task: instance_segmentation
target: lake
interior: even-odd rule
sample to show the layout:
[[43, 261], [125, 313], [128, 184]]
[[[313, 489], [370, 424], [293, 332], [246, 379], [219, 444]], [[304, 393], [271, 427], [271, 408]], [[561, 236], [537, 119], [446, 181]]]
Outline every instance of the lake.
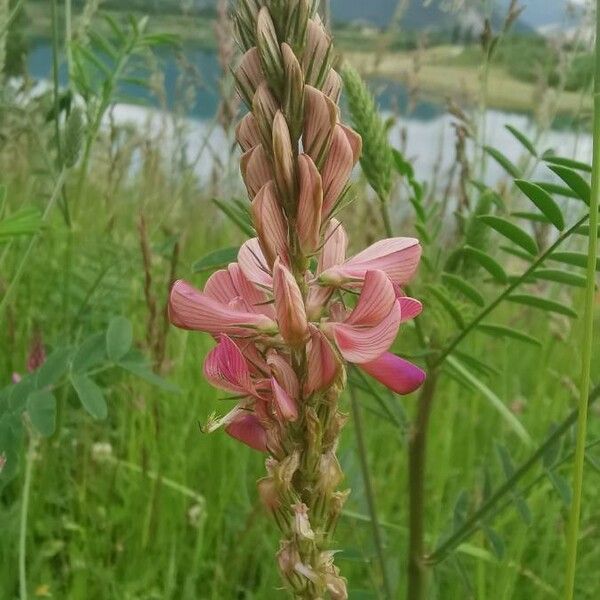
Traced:
[[[371, 82], [383, 115], [395, 117], [395, 123], [390, 132], [390, 138], [395, 148], [404, 147], [408, 158], [413, 160], [419, 178], [428, 179], [435, 170], [443, 176], [453, 163], [455, 138], [452, 124], [457, 120], [447, 112], [443, 104], [423, 97], [407, 112], [409, 101], [406, 87], [398, 82], [378, 79]], [[194, 159], [199, 177], [208, 177], [212, 168], [214, 157], [219, 156], [225, 161], [228, 155], [228, 141], [214, 120], [219, 98], [217, 90], [220, 72], [215, 52], [187, 43], [182, 48], [183, 60], [194, 68], [200, 83], [195, 97], [190, 103], [185, 115], [187, 151]], [[172, 119], [159, 108], [159, 103], [147, 89], [129, 84], [121, 88], [122, 98], [113, 109], [113, 118], [118, 122], [129, 122], [164, 135], [166, 127], [173, 127]], [[486, 139], [516, 163], [524, 150], [504, 126], [510, 124], [532, 137], [536, 137], [536, 128], [529, 115], [489, 110], [485, 114]], [[592, 141], [590, 134], [552, 128], [540, 137], [538, 147], [544, 150], [551, 148], [563, 155], [586, 161], [591, 161]], [[172, 51], [164, 49], [158, 57], [167, 105], [171, 109], [178, 105], [178, 79], [181, 73], [181, 63]], [[28, 61], [30, 76], [42, 81], [50, 79], [52, 58], [50, 39], [39, 39], [32, 40]], [[495, 161], [489, 160], [485, 179], [491, 184], [505, 175]], [[550, 179], [550, 174], [542, 166], [535, 177]], [[64, 66], [61, 70], [61, 80], [65, 79]]]

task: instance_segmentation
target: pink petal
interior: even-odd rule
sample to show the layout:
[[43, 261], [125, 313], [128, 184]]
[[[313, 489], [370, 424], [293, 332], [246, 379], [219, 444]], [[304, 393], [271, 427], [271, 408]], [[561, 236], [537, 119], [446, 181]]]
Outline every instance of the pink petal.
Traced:
[[169, 317], [172, 324], [183, 329], [203, 331], [215, 335], [223, 333], [231, 335], [248, 335], [256, 331], [274, 333], [277, 329], [275, 323], [265, 315], [235, 310], [204, 294], [185, 281], [179, 279], [172, 287], [169, 302]]
[[272, 277], [271, 272], [257, 238], [253, 238], [243, 244], [238, 255], [238, 263], [246, 278], [253, 283], [261, 287], [272, 290]]
[[256, 391], [250, 375], [250, 371], [246, 359], [236, 344], [227, 335], [222, 335], [218, 344], [208, 355], [204, 364], [204, 375], [211, 385], [219, 389], [241, 395], [255, 395]]
[[297, 223], [298, 235], [301, 247], [304, 253], [309, 255], [316, 251], [320, 240], [321, 217], [323, 198], [322, 182], [320, 174], [313, 161], [308, 155], [303, 154], [298, 157], [298, 169], [299, 189]]
[[387, 352], [372, 362], [359, 364], [361, 369], [396, 393], [405, 395], [413, 392], [419, 388], [425, 380], [426, 376], [425, 372], [418, 367], [407, 361], [391, 353]]
[[318, 271], [320, 273], [342, 264], [345, 261], [348, 244], [348, 238], [344, 228], [339, 221], [335, 219], [331, 219], [327, 227], [324, 237], [325, 241], [319, 262]]
[[272, 375], [284, 389], [292, 398], [299, 398], [300, 392], [300, 387], [298, 379], [290, 363], [290, 359], [279, 352], [272, 350], [267, 354], [267, 363], [270, 368]]
[[377, 242], [340, 266], [331, 268], [321, 274], [320, 280], [329, 285], [342, 285], [347, 282], [358, 281], [364, 279], [366, 272], [370, 270], [380, 270], [386, 272], [392, 281], [399, 285], [404, 285], [410, 280], [416, 271], [421, 257], [421, 247], [417, 239], [411, 238], [392, 238]]
[[305, 396], [308, 397], [315, 392], [326, 388], [330, 386], [335, 378], [339, 368], [339, 363], [335, 353], [330, 343], [324, 335], [315, 327], [311, 324], [310, 329], [310, 341], [307, 348], [308, 376], [305, 387]]
[[422, 303], [414, 298], [406, 297], [398, 298], [400, 305], [401, 310], [402, 322], [414, 319], [422, 313], [423, 307]]
[[243, 443], [251, 448], [261, 452], [267, 452], [267, 433], [257, 417], [250, 413], [244, 413], [236, 418], [236, 419], [224, 429], [231, 437]]
[[365, 276], [364, 284], [362, 290], [357, 306], [346, 321], [346, 324], [360, 326], [374, 326], [381, 322], [390, 312], [397, 302], [394, 286], [387, 275], [382, 271], [368, 271]]
[[273, 265], [277, 257], [284, 257], [287, 263], [288, 249], [288, 227], [277, 197], [274, 183], [270, 181], [258, 193], [252, 203], [252, 211], [260, 245], [269, 265]]
[[280, 332], [284, 340], [293, 346], [301, 345], [305, 341], [308, 325], [303, 298], [297, 283], [290, 271], [277, 259], [274, 266], [273, 277], [273, 290], [275, 302], [275, 309]]
[[397, 335], [401, 319], [399, 302], [395, 301], [393, 308], [381, 322], [374, 326], [364, 327], [342, 323], [338, 324], [328, 324], [328, 330], [331, 331], [342, 356], [349, 362], [360, 364], [371, 362], [379, 357], [391, 347]]
[[284, 422], [295, 422], [298, 418], [298, 407], [296, 402], [288, 393], [277, 381], [275, 378], [271, 378], [271, 385], [275, 411], [279, 419]]

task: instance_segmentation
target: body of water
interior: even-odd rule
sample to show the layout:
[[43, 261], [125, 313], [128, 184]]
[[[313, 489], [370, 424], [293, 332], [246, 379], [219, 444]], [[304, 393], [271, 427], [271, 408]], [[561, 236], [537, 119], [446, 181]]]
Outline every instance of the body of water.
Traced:
[[[214, 52], [187, 43], [179, 56], [166, 48], [156, 59], [163, 80], [164, 96], [168, 109], [180, 106], [178, 95], [182, 92], [179, 83], [184, 64], [189, 73], [193, 73], [198, 90], [185, 113], [187, 124], [186, 143], [190, 157], [194, 157], [199, 177], [210, 175], [215, 155], [225, 160], [228, 155], [228, 140], [214, 121], [219, 101], [218, 88], [220, 69]], [[409, 100], [406, 87], [397, 82], [378, 79], [371, 82], [383, 114], [394, 117], [395, 123], [390, 132], [391, 140], [395, 148], [404, 148], [407, 157], [413, 161], [420, 179], [429, 179], [434, 171], [442, 175], [452, 166], [455, 155], [455, 138], [453, 124], [457, 121], [439, 102], [422, 98], [408, 112]], [[485, 116], [486, 141], [499, 149], [515, 163], [523, 153], [523, 148], [505, 128], [508, 123], [537, 140], [540, 151], [552, 148], [559, 154], [585, 161], [591, 161], [592, 141], [590, 134], [554, 129], [544, 132], [539, 137], [531, 117], [525, 114], [488, 110]], [[112, 109], [112, 117], [119, 123], [131, 122], [140, 127], [145, 126], [151, 134], [164, 135], [169, 119], [154, 96], [146, 88], [126, 83], [120, 91], [122, 98]], [[35, 39], [31, 44], [28, 62], [29, 72], [32, 77], [41, 81], [50, 79], [52, 51], [49, 39]], [[493, 182], [504, 176], [502, 169], [490, 158], [486, 174], [487, 182]], [[536, 176], [545, 179], [551, 178], [551, 174], [542, 167]], [[139, 76], [147, 76], [146, 71], [140, 70]], [[476, 151], [471, 144], [470, 152]]]

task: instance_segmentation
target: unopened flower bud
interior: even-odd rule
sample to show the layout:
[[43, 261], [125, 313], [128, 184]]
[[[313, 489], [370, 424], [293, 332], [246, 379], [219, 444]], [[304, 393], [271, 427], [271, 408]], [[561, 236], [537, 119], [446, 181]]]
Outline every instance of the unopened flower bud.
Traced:
[[306, 341], [308, 330], [308, 325], [303, 298], [297, 283], [290, 272], [277, 257], [273, 270], [273, 290], [275, 301], [275, 309], [280, 332], [284, 340], [293, 346], [300, 346]]
[[259, 12], [257, 22], [257, 33], [256, 37], [264, 72], [267, 79], [274, 90], [280, 91], [282, 87], [284, 74], [283, 61], [275, 27], [268, 8], [265, 5]]
[[296, 186], [296, 177], [294, 160], [294, 156], [290, 134], [287, 122], [282, 112], [278, 111], [274, 118], [272, 143], [275, 179], [283, 201], [284, 206], [288, 207], [288, 214], [295, 213], [295, 209], [294, 205]]
[[321, 217], [323, 201], [323, 193], [321, 176], [311, 158], [305, 154], [298, 156], [298, 170], [299, 190], [297, 220], [298, 239], [302, 250], [307, 255], [313, 254], [318, 248], [320, 241]]
[[285, 76], [283, 96], [283, 108], [289, 124], [290, 134], [293, 143], [297, 143], [301, 133], [303, 124], [304, 83], [304, 79], [301, 66], [292, 49], [288, 44], [283, 43], [281, 47], [284, 62]]

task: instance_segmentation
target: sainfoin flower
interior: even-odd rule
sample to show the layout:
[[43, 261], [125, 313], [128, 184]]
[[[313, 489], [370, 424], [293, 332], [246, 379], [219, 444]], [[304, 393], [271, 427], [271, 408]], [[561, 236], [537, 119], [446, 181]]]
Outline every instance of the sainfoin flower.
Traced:
[[421, 314], [421, 303], [402, 292], [418, 268], [422, 248], [416, 239], [399, 237], [380, 241], [352, 257], [347, 256], [348, 236], [342, 224], [334, 217], [345, 194], [349, 178], [361, 152], [361, 137], [340, 122], [338, 103], [341, 89], [340, 77], [331, 67], [331, 41], [311, 0], [239, 0], [236, 21], [237, 38], [244, 52], [235, 73], [239, 94], [250, 110], [237, 127], [237, 138], [242, 152], [241, 171], [248, 194], [256, 236], [242, 245], [236, 262], [211, 276], [202, 292], [184, 280], [173, 284], [169, 306], [170, 319], [177, 327], [210, 333], [217, 343], [203, 364], [206, 380], [236, 402], [228, 414], [212, 418], [206, 427], [210, 432], [221, 427], [230, 435], [253, 449], [266, 453], [268, 476], [259, 482], [259, 494], [284, 534], [278, 560], [285, 581], [298, 598], [347, 598], [346, 586], [327, 545], [348, 493], [336, 490], [343, 477], [335, 453], [344, 418], [337, 404], [346, 382], [346, 366], [351, 363], [398, 394], [412, 393], [424, 382], [425, 372], [390, 351], [403, 324]]

